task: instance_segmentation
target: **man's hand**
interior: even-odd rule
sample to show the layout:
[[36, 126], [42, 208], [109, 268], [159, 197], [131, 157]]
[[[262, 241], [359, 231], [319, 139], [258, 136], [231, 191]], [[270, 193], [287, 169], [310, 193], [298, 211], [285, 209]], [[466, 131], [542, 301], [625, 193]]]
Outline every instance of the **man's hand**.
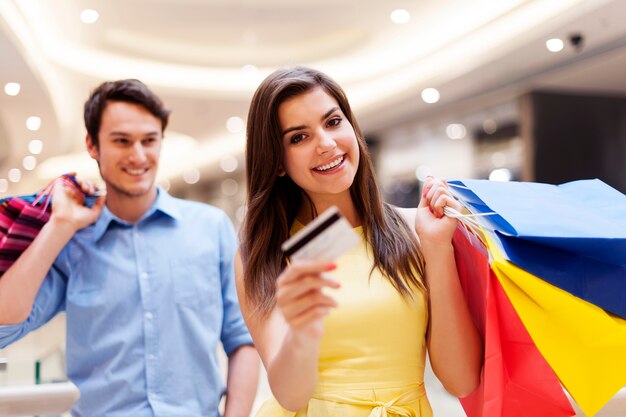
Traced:
[[[75, 231], [83, 228], [95, 222], [101, 213], [105, 203], [105, 196], [99, 196], [94, 205], [90, 208], [83, 205], [84, 194], [72, 187], [59, 181], [54, 187], [52, 193], [52, 214], [50, 220], [51, 221], [68, 225]], [[76, 180], [85, 194], [93, 194], [97, 190], [94, 184], [89, 181], [84, 181]]]

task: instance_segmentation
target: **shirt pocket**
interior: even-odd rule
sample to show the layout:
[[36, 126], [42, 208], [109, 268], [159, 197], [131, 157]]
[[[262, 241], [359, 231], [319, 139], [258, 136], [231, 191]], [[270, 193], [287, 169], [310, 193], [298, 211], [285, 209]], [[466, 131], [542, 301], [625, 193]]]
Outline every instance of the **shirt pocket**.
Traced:
[[210, 306], [214, 304], [221, 294], [221, 289], [219, 277], [219, 263], [211, 259], [198, 259], [203, 257], [191, 257], [189, 258], [179, 258], [170, 260], [170, 272], [174, 293], [174, 297], [176, 304], [197, 309]]

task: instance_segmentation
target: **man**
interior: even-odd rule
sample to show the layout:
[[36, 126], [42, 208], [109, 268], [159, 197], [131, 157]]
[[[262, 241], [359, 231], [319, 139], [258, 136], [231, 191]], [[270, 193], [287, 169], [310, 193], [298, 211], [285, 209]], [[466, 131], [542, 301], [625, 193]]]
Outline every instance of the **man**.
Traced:
[[[232, 225], [224, 213], [208, 205], [173, 198], [155, 185], [163, 133], [170, 115], [157, 96], [136, 79], [102, 83], [91, 95], [85, 105], [86, 143], [89, 154], [97, 161], [107, 192], [106, 199], [101, 197], [92, 208], [83, 207], [81, 194], [58, 185], [54, 190], [52, 216], [31, 245], [0, 279], [0, 347], [4, 347], [44, 324], [62, 310], [67, 313], [67, 369], [69, 378], [80, 388], [81, 396], [72, 410], [73, 416], [218, 416], [218, 404], [224, 390], [215, 351], [220, 340], [229, 359], [225, 416], [248, 416], [256, 390], [258, 366], [258, 357], [240, 313], [233, 276], [233, 261], [236, 243]], [[81, 182], [84, 191], [93, 192], [94, 186]]]

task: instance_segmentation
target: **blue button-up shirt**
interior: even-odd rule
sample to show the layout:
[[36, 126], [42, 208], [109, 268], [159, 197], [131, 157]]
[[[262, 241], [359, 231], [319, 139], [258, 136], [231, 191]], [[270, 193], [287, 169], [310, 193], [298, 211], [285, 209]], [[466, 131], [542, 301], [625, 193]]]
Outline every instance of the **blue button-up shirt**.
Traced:
[[29, 318], [23, 323], [0, 327], [0, 346], [5, 346], [44, 324], [64, 309], [67, 316], [67, 376], [80, 388], [81, 396], [71, 412], [76, 416], [218, 416], [218, 405], [224, 386], [216, 355], [219, 340], [228, 354], [239, 347], [252, 342], [241, 316], [235, 289], [233, 263], [236, 241], [231, 223], [223, 212], [205, 204], [177, 199], [160, 190], [153, 206], [137, 223], [131, 224], [114, 216], [106, 207], [96, 223], [79, 231], [61, 252], [39, 291]]

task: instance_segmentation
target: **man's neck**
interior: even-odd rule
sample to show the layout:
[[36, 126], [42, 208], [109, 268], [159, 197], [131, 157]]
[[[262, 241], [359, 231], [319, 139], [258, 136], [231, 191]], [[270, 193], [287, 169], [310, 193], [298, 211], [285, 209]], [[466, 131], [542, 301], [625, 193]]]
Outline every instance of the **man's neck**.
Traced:
[[131, 196], [114, 191], [107, 193], [107, 197], [106, 204], [108, 209], [117, 217], [130, 223], [134, 223], [140, 219], [150, 208], [153, 204], [157, 196], [157, 188], [153, 187], [148, 193], [140, 196]]

